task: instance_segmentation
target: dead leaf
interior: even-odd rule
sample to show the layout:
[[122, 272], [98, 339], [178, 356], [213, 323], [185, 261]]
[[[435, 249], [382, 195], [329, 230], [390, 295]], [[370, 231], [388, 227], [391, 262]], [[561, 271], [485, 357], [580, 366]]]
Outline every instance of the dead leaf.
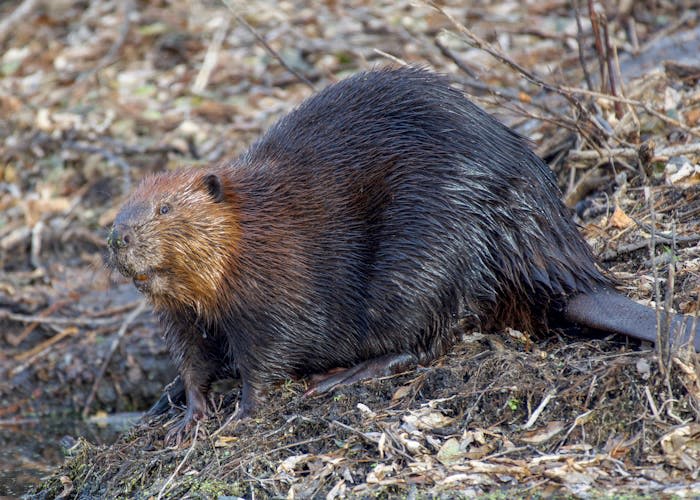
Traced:
[[468, 451], [464, 453], [464, 457], [471, 460], [477, 460], [482, 458], [493, 453], [496, 449], [496, 443], [489, 443], [481, 446], [470, 447]]
[[207, 100], [198, 105], [193, 111], [195, 115], [200, 117], [211, 123], [231, 123], [233, 120], [239, 112], [239, 107], [214, 101]]
[[278, 473], [282, 472], [293, 473], [296, 467], [301, 463], [310, 459], [314, 459], [317, 458], [313, 455], [307, 454], [301, 454], [299, 455], [294, 455], [286, 458], [278, 465], [277, 469]]
[[609, 222], [611, 226], [616, 228], [623, 229], [630, 227], [634, 225], [634, 221], [618, 206], [616, 206], [614, 212], [610, 218]]
[[392, 396], [392, 401], [396, 401], [402, 399], [410, 394], [411, 390], [411, 386], [409, 385], [403, 385], [405, 386], [400, 386], [394, 393]]
[[694, 108], [689, 110], [684, 113], [686, 121], [689, 127], [693, 127], [697, 126], [700, 121], [700, 108]]
[[689, 187], [700, 183], [700, 165], [692, 164], [688, 161], [684, 161], [680, 166], [669, 164], [665, 170], [667, 183], [681, 187]]
[[524, 442], [532, 444], [540, 444], [546, 442], [564, 430], [565, 424], [560, 421], [549, 421], [543, 428], [539, 428], [525, 433], [521, 439]]
[[33, 226], [43, 217], [48, 215], [66, 212], [69, 208], [71, 203], [69, 199], [64, 197], [52, 198], [47, 198], [43, 197], [39, 199], [27, 199], [23, 205], [27, 226]]
[[73, 483], [70, 477], [64, 475], [60, 477], [59, 481], [60, 481], [64, 489], [55, 499], [59, 499], [68, 498], [73, 491], [74, 487], [73, 488]]
[[239, 441], [239, 437], [237, 436], [222, 436], [220, 435], [214, 445], [216, 447], [227, 447]]
[[648, 380], [651, 374], [651, 368], [648, 360], [644, 358], [640, 358], [636, 363], [636, 367], [637, 371], [644, 380]]
[[412, 411], [409, 415], [402, 416], [402, 420], [410, 427], [422, 430], [431, 430], [448, 426], [454, 422], [454, 419], [446, 416], [441, 412], [427, 407], [416, 411]]
[[370, 484], [374, 483], [376, 484], [382, 481], [389, 475], [395, 471], [395, 466], [380, 463], [375, 466], [373, 470], [368, 473], [366, 477], [366, 482]]
[[506, 474], [521, 477], [531, 474], [523, 461], [515, 461], [507, 460], [503, 463], [493, 463], [475, 460], [470, 460], [464, 464], [455, 466], [452, 470], [459, 471], [486, 474]]
[[532, 101], [532, 96], [522, 91], [518, 93], [518, 96], [519, 100], [524, 103], [531, 103]]
[[676, 428], [661, 438], [660, 443], [665, 456], [665, 461], [670, 465], [679, 469], [685, 470], [696, 471], [700, 468], [700, 424], [696, 423], [693, 423]]
[[464, 452], [460, 450], [460, 443], [458, 439], [454, 438], [450, 438], [443, 444], [437, 454], [437, 459], [444, 465], [449, 466], [460, 462], [464, 457]]

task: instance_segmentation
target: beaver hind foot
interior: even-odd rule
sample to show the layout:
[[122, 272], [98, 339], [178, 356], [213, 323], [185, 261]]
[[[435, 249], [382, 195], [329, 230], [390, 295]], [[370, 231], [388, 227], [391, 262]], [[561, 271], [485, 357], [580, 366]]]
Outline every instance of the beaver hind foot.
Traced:
[[339, 371], [332, 371], [325, 375], [321, 375], [319, 379], [314, 383], [313, 387], [306, 392], [305, 396], [329, 392], [340, 386], [348, 385], [365, 380], [384, 377], [399, 373], [415, 366], [418, 361], [415, 355], [408, 353], [403, 353], [399, 354], [390, 354], [373, 358], [360, 363], [352, 367]]

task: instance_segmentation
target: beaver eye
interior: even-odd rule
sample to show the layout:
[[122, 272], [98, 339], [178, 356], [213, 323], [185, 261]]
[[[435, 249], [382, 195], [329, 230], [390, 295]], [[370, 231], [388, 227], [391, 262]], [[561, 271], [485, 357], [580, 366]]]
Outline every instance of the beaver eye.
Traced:
[[169, 205], [167, 204], [162, 204], [159, 209], [159, 213], [162, 215], [168, 214], [169, 213], [171, 209]]

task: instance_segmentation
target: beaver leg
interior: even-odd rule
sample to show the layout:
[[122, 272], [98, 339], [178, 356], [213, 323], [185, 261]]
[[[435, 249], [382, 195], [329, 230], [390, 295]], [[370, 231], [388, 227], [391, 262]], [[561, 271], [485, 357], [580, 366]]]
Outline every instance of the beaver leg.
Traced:
[[218, 352], [221, 348], [213, 336], [204, 334], [195, 322], [184, 319], [163, 317], [162, 321], [165, 328], [165, 340], [171, 355], [176, 365], [185, 395], [186, 403], [186, 411], [180, 422], [173, 426], [166, 435], [166, 442], [175, 441], [178, 446], [184, 435], [188, 433], [196, 421], [206, 419], [208, 411], [206, 398], [211, 382], [215, 377], [217, 363], [211, 361], [219, 357]]
[[234, 419], [241, 419], [246, 418], [252, 415], [252, 413], [257, 405], [258, 397], [258, 391], [250, 381], [248, 377], [241, 377], [242, 383], [241, 394], [238, 407], [234, 415]]
[[[657, 322], [656, 311], [650, 307], [644, 306], [612, 290], [607, 289], [577, 295], [568, 300], [566, 309], [564, 313], [565, 318], [580, 325], [603, 331], [620, 334], [639, 339], [656, 343], [657, 339]], [[700, 352], [700, 319], [678, 314], [672, 314], [670, 323], [673, 346], [681, 346], [688, 343], [694, 337], [694, 347], [696, 352]], [[662, 311], [661, 316], [662, 325], [667, 318], [666, 313]]]
[[[194, 389], [186, 390], [181, 378], [179, 376], [169, 385], [173, 386], [169, 391], [165, 393], [149, 412], [158, 406], [164, 406], [166, 411], [172, 405], [168, 396], [174, 391], [179, 390], [183, 390], [183, 399], [187, 399], [187, 408], [184, 416], [167, 434], [165, 439], [167, 444], [173, 442], [176, 447], [179, 447], [183, 437], [189, 433], [196, 422], [207, 418], [207, 407], [204, 392]], [[252, 413], [257, 405], [257, 396], [258, 392], [250, 382], [246, 378], [242, 378], [242, 389], [238, 407], [234, 415], [234, 419], [241, 419], [249, 417]]]
[[167, 433], [165, 439], [165, 443], [174, 443], [175, 447], [179, 447], [183, 437], [189, 433], [197, 421], [204, 420], [207, 418], [207, 405], [205, 396], [203, 391], [195, 387], [185, 385], [186, 389], [187, 407], [184, 416]]
[[350, 368], [338, 371], [334, 370], [328, 374], [322, 375], [304, 395], [309, 395], [328, 392], [339, 386], [352, 384], [359, 381], [375, 378], [387, 376], [403, 371], [410, 367], [415, 366], [418, 362], [417, 357], [410, 353], [401, 353], [399, 354], [389, 354], [370, 359], [360, 363]]

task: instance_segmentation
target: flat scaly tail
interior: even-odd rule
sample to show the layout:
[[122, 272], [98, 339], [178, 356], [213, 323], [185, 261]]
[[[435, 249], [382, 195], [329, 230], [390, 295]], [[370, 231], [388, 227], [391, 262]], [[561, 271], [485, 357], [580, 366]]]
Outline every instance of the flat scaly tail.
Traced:
[[[625, 335], [630, 337], [655, 343], [657, 339], [657, 315], [654, 309], [640, 304], [611, 289], [606, 289], [577, 295], [569, 299], [564, 314], [565, 318], [577, 324], [603, 331]], [[696, 352], [700, 352], [700, 318], [672, 313], [670, 327], [673, 347], [685, 345], [692, 341]], [[661, 311], [661, 325], [667, 320], [666, 312]]]

